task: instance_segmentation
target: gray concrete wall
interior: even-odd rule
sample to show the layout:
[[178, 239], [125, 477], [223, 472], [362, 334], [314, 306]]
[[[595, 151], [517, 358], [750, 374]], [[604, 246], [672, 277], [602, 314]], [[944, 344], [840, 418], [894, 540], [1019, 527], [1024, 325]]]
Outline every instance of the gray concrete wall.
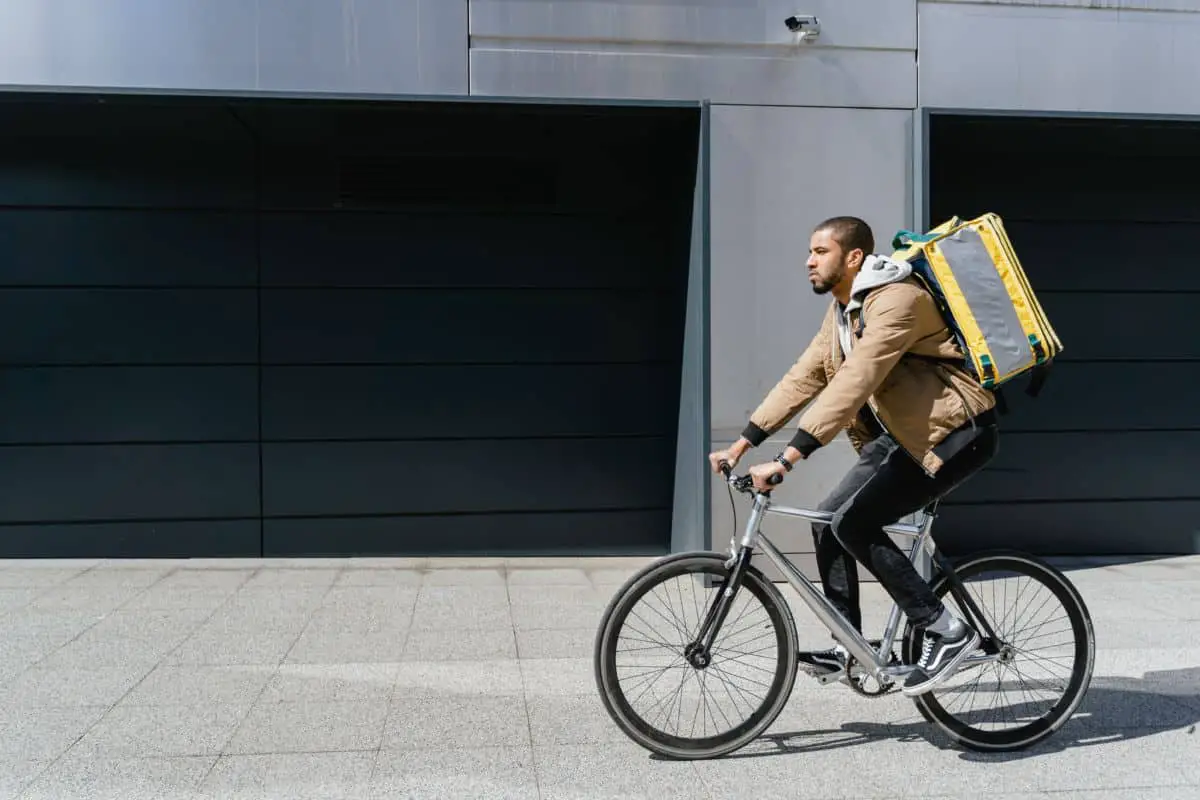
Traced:
[[[895, 228], [922, 224], [913, 110], [921, 107], [1141, 114], [1199, 114], [1200, 0], [855, 0], [347, 0], [337, 3], [320, 0], [110, 0], [101, 13], [90, 0], [7, 0], [0, 18], [0, 85], [137, 88], [175, 90], [337, 92], [498, 97], [711, 101], [710, 204], [710, 420], [703, 420], [705, 403], [681, 403], [680, 429], [720, 444], [736, 436], [756, 402], [786, 368], [814, 331], [824, 306], [806, 287], [801, 272], [809, 230], [817, 220], [837, 212], [862, 215], [873, 225], [882, 248]], [[788, 502], [813, 503], [831, 486], [851, 457], [841, 439], [813, 459], [779, 496]], [[782, 20], [791, 13], [816, 14], [823, 27], [818, 41], [796, 45]], [[722, 546], [730, 533], [729, 503], [723, 488], [712, 492], [712, 542]], [[676, 508], [705, 495], [704, 476], [685, 468]], [[809, 549], [806, 528], [776, 524], [786, 551]], [[692, 516], [673, 536], [675, 548], [705, 543]], [[704, 301], [703, 287], [693, 280], [691, 320]], [[690, 359], [705, 356], [693, 337], [684, 349]], [[689, 337], [703, 336], [702, 326], [691, 324]]]

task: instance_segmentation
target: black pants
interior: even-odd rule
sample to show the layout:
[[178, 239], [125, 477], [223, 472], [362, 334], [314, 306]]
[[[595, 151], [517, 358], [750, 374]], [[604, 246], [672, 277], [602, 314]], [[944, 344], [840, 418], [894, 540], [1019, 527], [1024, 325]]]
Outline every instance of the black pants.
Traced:
[[882, 529], [946, 494], [985, 465], [998, 451], [998, 432], [994, 424], [980, 425], [972, 440], [946, 461], [932, 478], [887, 433], [865, 445], [856, 464], [818, 508], [835, 513], [832, 525], [813, 524], [818, 569], [826, 597], [861, 634], [862, 627], [856, 559], [874, 575], [915, 627], [923, 627], [938, 619], [944, 607], [902, 551]]

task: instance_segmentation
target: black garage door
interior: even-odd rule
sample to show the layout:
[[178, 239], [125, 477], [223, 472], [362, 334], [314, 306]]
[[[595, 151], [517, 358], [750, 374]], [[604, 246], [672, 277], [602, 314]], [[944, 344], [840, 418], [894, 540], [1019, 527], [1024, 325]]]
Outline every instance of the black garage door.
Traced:
[[0, 106], [0, 524], [0, 555], [87, 556], [629, 552], [664, 552], [669, 541], [683, 315], [698, 123], [698, 110], [432, 105], [217, 102], [17, 96]]
[[995, 211], [1004, 218], [1018, 254], [1066, 348], [1040, 398], [1032, 401], [1022, 395], [1022, 382], [1005, 392], [1013, 413], [1004, 419], [1001, 452], [994, 466], [959, 490], [948, 504], [939, 539], [950, 550], [1009, 545], [1052, 554], [1191, 553], [1197, 545], [1195, 517], [1200, 510], [1195, 454], [1200, 444], [1200, 316], [1195, 312], [1200, 280], [1193, 254], [1200, 239], [1200, 206], [1194, 180], [1200, 158], [1200, 125], [1171, 122], [934, 116], [931, 127], [930, 207], [935, 220]]

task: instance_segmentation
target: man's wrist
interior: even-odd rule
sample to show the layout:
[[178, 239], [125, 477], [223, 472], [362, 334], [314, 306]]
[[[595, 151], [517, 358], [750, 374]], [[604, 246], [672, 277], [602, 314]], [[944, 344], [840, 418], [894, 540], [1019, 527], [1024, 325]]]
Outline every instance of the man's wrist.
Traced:
[[790, 445], [781, 452], [778, 458], [787, 461], [789, 465], [793, 466], [805, 457], [802, 452]]

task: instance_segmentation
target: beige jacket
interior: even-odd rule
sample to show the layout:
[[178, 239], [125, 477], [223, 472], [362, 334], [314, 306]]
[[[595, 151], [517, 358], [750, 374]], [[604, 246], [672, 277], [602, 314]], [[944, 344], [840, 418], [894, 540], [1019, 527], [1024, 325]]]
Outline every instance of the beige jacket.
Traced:
[[[857, 415], [865, 403], [890, 434], [932, 476], [948, 456], [937, 447], [954, 430], [995, 406], [995, 396], [952, 362], [963, 360], [963, 354], [943, 321], [931, 295], [904, 270], [891, 282], [854, 296], [847, 307], [853, 346], [849, 359], [842, 354], [836, 323], [836, 299], [830, 306], [817, 333], [805, 351], [754, 411], [744, 435], [755, 445], [777, 431], [807, 405], [792, 443], [806, 456], [829, 442], [845, 429], [855, 449], [860, 451], [870, 434]], [[947, 361], [922, 360], [919, 355]]]

